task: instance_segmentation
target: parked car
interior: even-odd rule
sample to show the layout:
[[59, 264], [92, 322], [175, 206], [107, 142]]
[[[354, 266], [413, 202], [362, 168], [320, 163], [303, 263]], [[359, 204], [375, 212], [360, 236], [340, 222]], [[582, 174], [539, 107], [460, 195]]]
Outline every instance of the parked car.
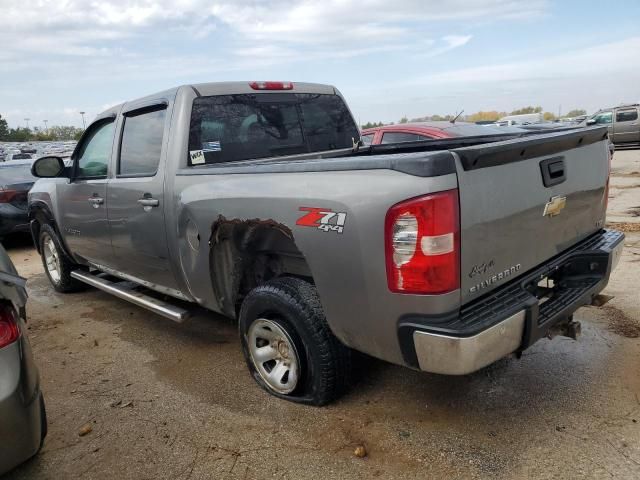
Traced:
[[351, 348], [413, 369], [455, 375], [471, 373], [509, 354], [521, 352], [541, 338], [559, 333], [574, 336], [579, 331], [571, 315], [604, 288], [621, 254], [624, 234], [604, 228], [609, 174], [606, 128], [594, 127], [557, 132], [522, 132], [360, 147], [357, 125], [335, 86], [285, 82], [225, 82], [183, 86], [113, 107], [98, 116], [85, 132], [74, 153], [72, 168], [55, 156], [36, 160], [32, 171], [40, 178], [29, 194], [30, 225], [49, 280], [57, 291], [70, 292], [86, 283], [179, 322], [191, 314], [176, 298], [238, 319], [240, 338], [249, 370], [259, 386], [280, 398], [317, 405], [329, 403], [349, 386]]
[[586, 120], [585, 125], [607, 125], [610, 137], [613, 143], [618, 146], [629, 145], [636, 145], [640, 144], [640, 122], [638, 118], [640, 104], [630, 104], [602, 110], [599, 111]]
[[28, 192], [37, 179], [31, 174], [31, 167], [34, 161], [14, 160], [16, 161], [7, 162], [0, 164], [0, 239], [10, 234], [21, 232], [29, 232], [28, 203]]
[[544, 122], [544, 118], [542, 113], [533, 113], [529, 114], [522, 114], [510, 115], [500, 118], [494, 125], [501, 126], [528, 125], [533, 124], [540, 123]]
[[0, 450], [0, 476], [35, 455], [42, 448], [47, 432], [47, 425], [45, 405], [40, 386], [38, 373], [27, 336], [25, 309], [26, 297], [25, 280], [18, 276], [16, 270], [4, 249], [0, 244], [0, 439], [2, 443]]
[[34, 155], [30, 153], [25, 153], [19, 152], [21, 153], [11, 153], [6, 157], [5, 162], [20, 160], [31, 160], [36, 159]]
[[448, 121], [434, 121], [432, 122], [418, 122], [383, 126], [364, 129], [360, 137], [365, 145], [372, 145], [411, 142], [432, 139], [441, 139], [462, 137], [513, 134], [524, 132], [516, 127], [504, 128], [499, 128], [494, 125], [480, 125], [472, 123], [460, 122], [452, 123]]

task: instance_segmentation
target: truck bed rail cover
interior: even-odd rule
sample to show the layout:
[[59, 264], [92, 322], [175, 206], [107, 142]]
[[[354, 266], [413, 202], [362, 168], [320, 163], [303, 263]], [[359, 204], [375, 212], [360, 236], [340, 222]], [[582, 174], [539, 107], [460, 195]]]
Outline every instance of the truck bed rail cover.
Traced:
[[608, 136], [608, 130], [606, 126], [596, 126], [573, 130], [547, 133], [542, 133], [531, 138], [521, 138], [454, 149], [452, 151], [458, 155], [464, 170], [471, 170], [495, 166], [542, 156], [551, 155], [564, 152], [568, 150], [606, 140]]

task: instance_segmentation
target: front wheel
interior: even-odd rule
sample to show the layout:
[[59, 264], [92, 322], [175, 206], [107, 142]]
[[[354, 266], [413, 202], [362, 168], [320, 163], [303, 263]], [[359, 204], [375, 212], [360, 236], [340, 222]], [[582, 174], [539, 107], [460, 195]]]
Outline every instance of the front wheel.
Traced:
[[49, 224], [44, 224], [41, 228], [39, 237], [41, 257], [45, 271], [50, 282], [56, 291], [63, 293], [75, 292], [83, 289], [85, 284], [71, 277], [71, 272], [79, 267], [69, 259], [68, 259], [63, 250], [55, 230]]
[[239, 328], [245, 359], [255, 381], [268, 392], [283, 399], [320, 406], [329, 403], [341, 395], [347, 387], [351, 371], [350, 350], [332, 334], [325, 317], [315, 287], [306, 281], [291, 277], [282, 277], [255, 288], [245, 298], [240, 311]]

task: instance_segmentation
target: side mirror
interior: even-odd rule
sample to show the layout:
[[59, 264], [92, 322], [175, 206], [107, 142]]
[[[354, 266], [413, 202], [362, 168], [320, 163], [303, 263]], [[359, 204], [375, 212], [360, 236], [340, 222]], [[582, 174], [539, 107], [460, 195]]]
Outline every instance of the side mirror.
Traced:
[[65, 165], [62, 158], [54, 156], [46, 156], [40, 158], [33, 163], [31, 170], [32, 175], [39, 178], [53, 178], [61, 176], [65, 169]]
[[587, 119], [586, 121], [586, 125], [592, 125], [596, 124], [596, 120], [594, 119]]

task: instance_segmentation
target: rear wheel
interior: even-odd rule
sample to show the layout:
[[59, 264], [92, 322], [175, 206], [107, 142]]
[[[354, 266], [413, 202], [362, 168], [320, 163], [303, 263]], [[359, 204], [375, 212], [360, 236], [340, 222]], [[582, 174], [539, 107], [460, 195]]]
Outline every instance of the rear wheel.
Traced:
[[78, 265], [72, 262], [64, 253], [57, 235], [54, 229], [48, 223], [41, 226], [39, 241], [40, 241], [40, 249], [43, 265], [48, 278], [55, 290], [62, 293], [75, 292], [83, 289], [85, 284], [71, 277], [71, 272], [79, 267]]
[[309, 283], [297, 278], [283, 277], [271, 281], [252, 290], [245, 298], [240, 311], [239, 326], [244, 355], [249, 369], [257, 383], [271, 394], [287, 400], [316, 405], [325, 405], [340, 396], [347, 387], [351, 369], [350, 350], [335, 337], [328, 326], [315, 287]]

